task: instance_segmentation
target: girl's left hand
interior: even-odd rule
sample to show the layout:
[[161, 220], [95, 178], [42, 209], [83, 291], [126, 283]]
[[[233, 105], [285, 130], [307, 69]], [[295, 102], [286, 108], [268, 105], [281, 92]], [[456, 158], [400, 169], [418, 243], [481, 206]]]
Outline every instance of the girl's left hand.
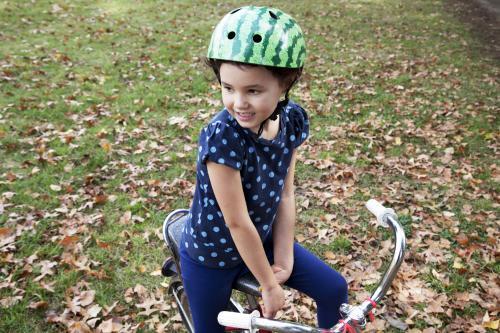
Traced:
[[276, 264], [275, 264], [271, 266], [271, 267], [277, 281], [280, 285], [284, 284], [289, 278], [292, 270]]

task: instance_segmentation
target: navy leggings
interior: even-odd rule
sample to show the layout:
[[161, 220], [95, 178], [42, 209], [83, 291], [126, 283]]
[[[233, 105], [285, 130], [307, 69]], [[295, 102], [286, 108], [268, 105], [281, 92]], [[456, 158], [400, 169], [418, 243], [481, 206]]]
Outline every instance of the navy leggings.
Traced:
[[[198, 263], [189, 257], [185, 251], [181, 249], [181, 266], [183, 283], [189, 302], [194, 323], [195, 333], [224, 333], [224, 328], [217, 323], [217, 316], [220, 311], [226, 310], [231, 294], [233, 282], [242, 275], [249, 272], [248, 268], [243, 263], [234, 268], [226, 269], [209, 268]], [[335, 325], [340, 318], [339, 308], [342, 303], [347, 303], [347, 283], [341, 275], [299, 244], [294, 243], [294, 266], [290, 277], [285, 285], [304, 293], [316, 301], [317, 309], [317, 320], [320, 328], [330, 328]], [[266, 244], [265, 249], [269, 262], [273, 264], [272, 251], [272, 245]]]

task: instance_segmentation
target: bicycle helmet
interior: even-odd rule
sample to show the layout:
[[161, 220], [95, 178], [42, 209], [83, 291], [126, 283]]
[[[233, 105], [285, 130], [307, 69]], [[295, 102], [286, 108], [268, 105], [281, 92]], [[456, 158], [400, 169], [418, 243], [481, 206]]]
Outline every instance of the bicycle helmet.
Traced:
[[224, 16], [214, 30], [208, 50], [207, 58], [233, 61], [275, 67], [298, 68], [303, 67], [306, 54], [305, 41], [301, 28], [292, 17], [280, 10], [268, 7], [246, 6], [234, 10]]

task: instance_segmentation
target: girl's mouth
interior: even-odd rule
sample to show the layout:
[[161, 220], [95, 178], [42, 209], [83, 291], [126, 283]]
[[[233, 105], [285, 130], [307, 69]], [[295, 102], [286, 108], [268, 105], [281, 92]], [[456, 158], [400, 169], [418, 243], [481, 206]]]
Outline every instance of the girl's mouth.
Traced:
[[249, 112], [235, 112], [235, 114], [238, 120], [245, 122], [251, 121], [255, 115], [255, 113]]

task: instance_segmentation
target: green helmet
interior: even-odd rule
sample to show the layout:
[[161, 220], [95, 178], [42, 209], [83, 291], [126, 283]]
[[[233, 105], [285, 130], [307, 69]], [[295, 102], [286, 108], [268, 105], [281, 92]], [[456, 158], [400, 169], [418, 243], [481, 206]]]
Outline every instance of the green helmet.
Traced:
[[250, 6], [246, 6], [234, 10], [224, 16], [215, 29], [212, 35], [207, 57], [212, 59], [227, 60], [274, 67], [299, 68], [303, 66], [306, 54], [305, 41], [301, 28], [291, 16], [275, 8]]

